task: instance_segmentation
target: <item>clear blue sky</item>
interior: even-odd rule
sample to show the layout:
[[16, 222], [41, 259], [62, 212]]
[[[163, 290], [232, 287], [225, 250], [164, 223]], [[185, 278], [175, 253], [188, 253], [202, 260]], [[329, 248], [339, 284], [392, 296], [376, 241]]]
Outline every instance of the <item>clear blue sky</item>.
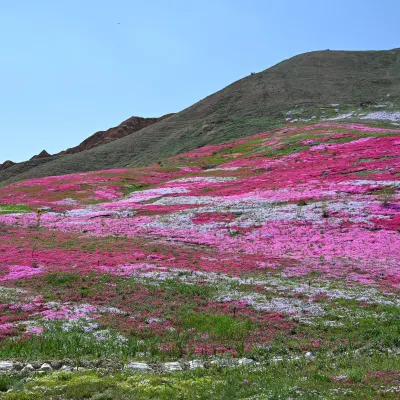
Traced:
[[0, 163], [7, 159], [22, 161], [45, 149], [51, 153], [76, 145], [94, 132], [114, 126], [133, 115], [148, 117], [178, 111], [250, 73], [263, 70], [282, 60], [303, 52], [324, 49], [347, 49], [352, 50], [385, 49], [400, 47], [400, 0], [381, 0], [377, 2], [362, 0], [336, 0], [328, 2], [319, 0], [205, 0], [199, 1], [177, 0], [161, 1], [109, 0], [0, 0]]

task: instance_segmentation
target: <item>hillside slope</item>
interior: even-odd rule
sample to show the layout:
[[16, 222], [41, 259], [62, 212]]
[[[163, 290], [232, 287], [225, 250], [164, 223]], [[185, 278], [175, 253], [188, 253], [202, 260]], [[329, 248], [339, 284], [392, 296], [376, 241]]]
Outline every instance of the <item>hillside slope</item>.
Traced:
[[333, 104], [358, 106], [390, 101], [395, 103], [400, 101], [400, 49], [385, 51], [320, 51], [303, 54], [284, 61], [262, 72], [250, 75], [234, 83], [171, 117], [116, 141], [83, 152], [54, 159], [40, 165], [27, 163], [14, 166], [0, 173], [0, 184], [28, 178], [71, 173], [75, 172], [143, 165], [208, 144], [221, 142], [234, 138], [246, 136], [284, 124], [287, 111], [299, 106], [307, 108], [314, 112], [315, 106]]
[[170, 113], [158, 118], [145, 118], [134, 116], [124, 121], [117, 126], [104, 131], [99, 131], [87, 138], [77, 146], [70, 148], [60, 153], [57, 155], [72, 154], [91, 149], [100, 145], [122, 138], [156, 123], [164, 119], [169, 117], [174, 114]]

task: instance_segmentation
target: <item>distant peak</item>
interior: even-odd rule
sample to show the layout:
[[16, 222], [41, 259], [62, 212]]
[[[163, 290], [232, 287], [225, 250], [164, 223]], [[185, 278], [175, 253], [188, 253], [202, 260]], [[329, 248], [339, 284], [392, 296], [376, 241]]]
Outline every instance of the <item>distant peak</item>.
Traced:
[[46, 150], [42, 150], [42, 152], [41, 152], [37, 155], [34, 156], [30, 159], [39, 159], [51, 157], [51, 156]]

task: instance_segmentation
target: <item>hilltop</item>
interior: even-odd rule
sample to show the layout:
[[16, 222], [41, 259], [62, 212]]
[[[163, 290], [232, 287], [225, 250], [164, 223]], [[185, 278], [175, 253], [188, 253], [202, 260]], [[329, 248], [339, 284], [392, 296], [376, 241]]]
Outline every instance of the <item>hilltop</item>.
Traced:
[[232, 139], [246, 136], [277, 127], [289, 122], [288, 113], [300, 112], [298, 120], [333, 118], [343, 115], [347, 117], [360, 108], [367, 110], [371, 107], [396, 107], [400, 100], [400, 48], [386, 51], [318, 51], [299, 55], [284, 61], [260, 73], [253, 73], [182, 111], [120, 139], [78, 153], [33, 160], [15, 165], [0, 172], [0, 183], [8, 183], [29, 178], [65, 174], [76, 172], [147, 165], [151, 163], [207, 144], [220, 143]]

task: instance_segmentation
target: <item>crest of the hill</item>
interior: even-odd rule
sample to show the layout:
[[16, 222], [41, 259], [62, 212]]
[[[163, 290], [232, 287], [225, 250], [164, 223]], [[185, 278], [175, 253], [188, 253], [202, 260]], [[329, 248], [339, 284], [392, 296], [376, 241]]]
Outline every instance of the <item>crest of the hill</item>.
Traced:
[[327, 104], [342, 104], [358, 106], [390, 101], [394, 103], [400, 103], [400, 48], [386, 51], [319, 51], [299, 55], [284, 61], [260, 73], [253, 73], [182, 111], [154, 124], [120, 139], [78, 153], [29, 161], [15, 165], [0, 172], [0, 183], [7, 183], [23, 179], [76, 172], [146, 165], [167, 157], [208, 144], [217, 143], [267, 130], [284, 124], [288, 111], [296, 107], [309, 108]]

